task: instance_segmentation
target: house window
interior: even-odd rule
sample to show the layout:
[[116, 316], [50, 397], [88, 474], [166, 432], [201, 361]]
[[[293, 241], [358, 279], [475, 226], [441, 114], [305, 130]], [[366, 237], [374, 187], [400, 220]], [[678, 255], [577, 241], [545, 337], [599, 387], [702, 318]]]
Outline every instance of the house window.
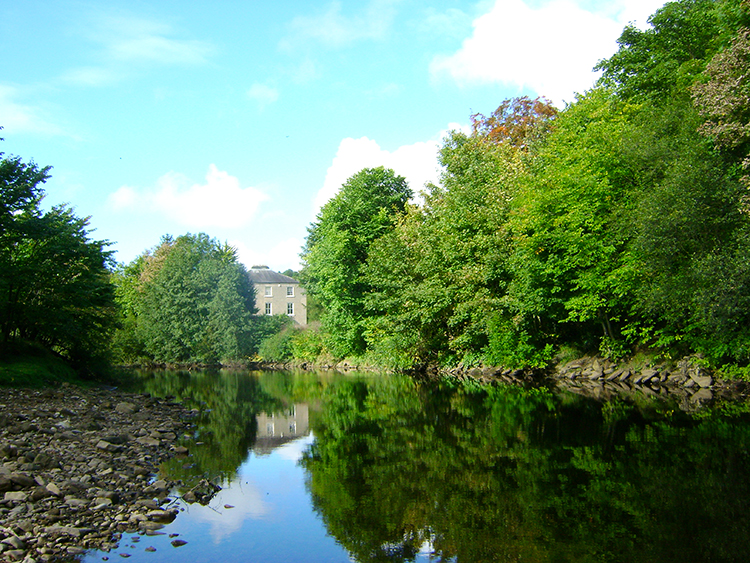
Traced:
[[294, 315], [294, 303], [290, 303], [292, 302], [288, 303], [287, 304], [287, 315], [292, 316]]
[[265, 286], [265, 297], [272, 297], [272, 286]]
[[265, 314], [268, 315], [272, 315], [272, 304], [270, 303], [265, 303]]
[[292, 286], [287, 286], [286, 291], [287, 298], [288, 297], [293, 297], [294, 295], [294, 287]]

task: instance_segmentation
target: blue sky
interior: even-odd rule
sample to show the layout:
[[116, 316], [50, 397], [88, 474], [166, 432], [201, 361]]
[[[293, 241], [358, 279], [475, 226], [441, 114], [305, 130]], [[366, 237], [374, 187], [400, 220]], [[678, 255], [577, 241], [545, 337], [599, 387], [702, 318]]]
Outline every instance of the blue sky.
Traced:
[[0, 4], [0, 125], [4, 126], [0, 151], [53, 167], [44, 204], [69, 203], [80, 216], [91, 216], [92, 237], [111, 241], [118, 261], [127, 262], [158, 243], [162, 235], [204, 232], [236, 247], [245, 265], [264, 264], [276, 270], [297, 269], [307, 229], [320, 207], [350, 175], [365, 167], [386, 165], [407, 178], [414, 192], [440, 177], [435, 154], [447, 130], [466, 127], [473, 112], [490, 113], [507, 97], [544, 95], [561, 107], [594, 84], [593, 64], [616, 51], [616, 39], [628, 21], [645, 29], [648, 17], [664, 3], [658, 0], [497, 0], [476, 2], [455, 0], [259, 1], [110, 1], [26, 0]]

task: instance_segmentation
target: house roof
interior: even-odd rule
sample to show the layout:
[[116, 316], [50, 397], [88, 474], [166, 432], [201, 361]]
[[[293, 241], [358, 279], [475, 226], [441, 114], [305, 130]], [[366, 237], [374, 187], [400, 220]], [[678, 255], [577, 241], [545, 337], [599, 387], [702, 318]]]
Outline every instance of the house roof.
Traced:
[[293, 278], [276, 272], [266, 267], [253, 267], [248, 270], [249, 277], [253, 283], [275, 283], [294, 284], [298, 284], [299, 282]]

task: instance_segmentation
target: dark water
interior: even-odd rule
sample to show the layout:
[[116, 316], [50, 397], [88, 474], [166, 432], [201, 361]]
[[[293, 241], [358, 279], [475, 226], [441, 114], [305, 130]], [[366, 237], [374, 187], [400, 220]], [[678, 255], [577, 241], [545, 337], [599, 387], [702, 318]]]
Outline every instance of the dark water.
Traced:
[[[563, 562], [709, 562], [750, 561], [750, 422], [747, 404], [724, 403], [686, 415], [670, 403], [641, 398], [600, 402], [575, 395], [541, 389], [464, 387], [442, 383], [416, 383], [408, 378], [277, 372], [159, 373], [139, 376], [140, 388], [158, 396], [172, 395], [201, 410], [195, 435], [183, 439], [192, 456], [163, 466], [163, 476], [184, 482], [173, 498], [206, 478], [224, 487], [208, 505], [177, 503], [185, 509], [162, 536], [125, 535], [117, 551], [90, 553], [84, 561], [114, 560], [126, 552], [132, 561], [246, 562], [349, 562], [454, 561], [462, 563], [500, 561]], [[169, 534], [189, 543], [174, 549]]]

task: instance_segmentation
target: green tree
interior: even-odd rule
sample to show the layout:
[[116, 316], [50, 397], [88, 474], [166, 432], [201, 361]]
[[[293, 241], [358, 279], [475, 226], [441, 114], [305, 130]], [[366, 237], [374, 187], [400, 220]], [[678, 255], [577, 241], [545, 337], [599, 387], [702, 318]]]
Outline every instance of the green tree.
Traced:
[[470, 135], [455, 131], [445, 138], [439, 157], [443, 169], [440, 186], [430, 186], [421, 208], [411, 208], [400, 220], [395, 229], [374, 243], [366, 273], [373, 289], [366, 302], [373, 315], [368, 321], [367, 343], [381, 361], [400, 368], [426, 363], [476, 363], [487, 350], [492, 331], [489, 323], [494, 313], [502, 314], [507, 286], [512, 275], [507, 265], [512, 242], [507, 229], [512, 200], [516, 196], [519, 181], [540, 140], [550, 131], [557, 112], [548, 102], [518, 98], [504, 101], [488, 118], [478, 113], [472, 116], [473, 129]]
[[111, 251], [106, 250], [109, 242], [90, 240], [88, 228], [89, 218], [79, 218], [67, 206], [56, 206], [46, 213], [39, 207], [43, 194], [42, 185], [49, 176], [49, 167], [40, 169], [33, 163], [25, 164], [18, 156], [0, 159], [0, 326], [4, 346], [18, 340], [37, 342], [82, 367], [106, 359], [110, 334], [117, 319], [113, 290], [110, 280]]
[[684, 94], [715, 53], [728, 44], [739, 28], [750, 24], [750, 15], [743, 0], [679, 0], [667, 3], [649, 18], [650, 27], [643, 31], [630, 24], [626, 27], [618, 41], [620, 48], [613, 56], [598, 63], [595, 70], [603, 70], [602, 83], [616, 87], [620, 95], [627, 99], [665, 100], [672, 96]]
[[304, 264], [300, 277], [310, 296], [318, 301], [323, 309], [321, 321], [329, 351], [336, 357], [361, 354], [365, 350], [364, 329], [364, 297], [370, 289], [363, 270], [373, 242], [393, 229], [397, 216], [402, 213], [412, 193], [405, 179], [389, 169], [379, 168], [364, 169], [347, 180], [337, 195], [324, 205], [309, 230], [302, 256]]
[[175, 238], [164, 236], [160, 245], [142, 255], [127, 267], [121, 267], [116, 278], [119, 298], [123, 306], [125, 333], [119, 336], [123, 360], [138, 359], [127, 354], [145, 353], [146, 357], [157, 362], [196, 362], [209, 363], [246, 357], [256, 351], [258, 342], [253, 341], [253, 328], [255, 308], [255, 293], [244, 266], [238, 262], [234, 249], [201, 233], [197, 235], [188, 234]]

